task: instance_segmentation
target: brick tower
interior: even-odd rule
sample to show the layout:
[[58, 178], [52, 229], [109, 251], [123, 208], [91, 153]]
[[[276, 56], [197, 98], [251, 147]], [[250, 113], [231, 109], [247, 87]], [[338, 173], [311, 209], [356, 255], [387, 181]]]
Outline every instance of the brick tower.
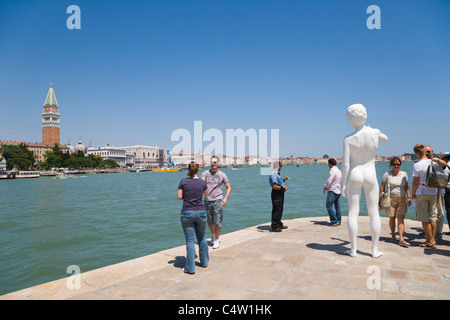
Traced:
[[51, 147], [53, 147], [55, 143], [60, 144], [60, 117], [58, 105], [51, 83], [43, 108], [44, 108], [42, 115], [42, 143]]

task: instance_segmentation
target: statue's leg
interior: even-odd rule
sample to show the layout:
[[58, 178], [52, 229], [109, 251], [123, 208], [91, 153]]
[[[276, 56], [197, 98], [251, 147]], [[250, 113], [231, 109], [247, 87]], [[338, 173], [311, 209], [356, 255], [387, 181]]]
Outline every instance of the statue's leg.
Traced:
[[373, 178], [365, 182], [364, 189], [367, 206], [368, 214], [370, 218], [370, 222], [372, 243], [372, 257], [376, 258], [382, 255], [382, 252], [378, 252], [378, 245], [381, 229], [381, 223], [378, 208], [379, 187], [375, 176], [375, 181], [373, 181]]
[[360, 206], [361, 188], [360, 184], [355, 181], [348, 181], [348, 201], [349, 211], [347, 223], [348, 231], [351, 244], [351, 249], [345, 252], [352, 257], [356, 256], [357, 250], [357, 246], [356, 242], [357, 240], [358, 224], [357, 219], [359, 214]]

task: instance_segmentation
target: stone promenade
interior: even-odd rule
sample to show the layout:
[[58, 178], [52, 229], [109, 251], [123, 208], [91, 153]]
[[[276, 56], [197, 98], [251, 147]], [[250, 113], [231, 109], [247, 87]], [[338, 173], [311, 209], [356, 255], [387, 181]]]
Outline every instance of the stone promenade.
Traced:
[[[446, 234], [436, 249], [424, 249], [416, 246], [425, 239], [418, 234], [422, 231], [420, 222], [406, 220], [406, 239], [412, 245], [408, 248], [401, 247], [390, 240], [390, 232], [387, 218], [382, 218], [382, 232], [378, 249], [385, 254], [375, 259], [371, 257], [371, 244], [369, 218], [363, 216], [359, 218], [358, 247], [358, 257], [351, 257], [344, 254], [350, 246], [345, 217], [341, 226], [331, 227], [327, 225], [328, 217], [314, 217], [283, 221], [289, 228], [280, 233], [272, 233], [268, 224], [253, 227], [223, 235], [220, 249], [210, 249], [210, 265], [205, 269], [197, 265], [195, 275], [183, 274], [185, 245], [81, 274], [80, 289], [69, 289], [67, 283], [74, 284], [73, 279], [65, 278], [1, 296], [0, 299], [80, 299], [87, 300], [108, 299], [158, 299], [171, 300], [178, 299], [213, 300], [320, 299], [367, 299], [374, 300], [397, 299], [450, 299], [450, 236]], [[448, 226], [444, 225], [444, 231], [448, 233]]]

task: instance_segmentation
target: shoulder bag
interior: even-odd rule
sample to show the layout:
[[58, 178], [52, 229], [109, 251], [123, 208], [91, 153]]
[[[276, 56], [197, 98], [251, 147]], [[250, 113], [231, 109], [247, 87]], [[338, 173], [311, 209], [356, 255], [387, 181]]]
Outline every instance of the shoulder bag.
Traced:
[[389, 208], [390, 206], [390, 179], [389, 174], [388, 172], [387, 190], [387, 194], [386, 192], [382, 192], [381, 198], [380, 201], [380, 205], [384, 208]]

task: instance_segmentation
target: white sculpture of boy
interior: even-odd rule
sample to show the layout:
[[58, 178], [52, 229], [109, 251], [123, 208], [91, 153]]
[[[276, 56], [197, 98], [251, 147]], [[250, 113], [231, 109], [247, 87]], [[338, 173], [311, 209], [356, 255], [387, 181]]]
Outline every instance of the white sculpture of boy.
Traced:
[[357, 218], [359, 214], [361, 193], [361, 189], [364, 189], [368, 213], [370, 220], [372, 243], [372, 257], [376, 258], [382, 255], [378, 250], [378, 243], [380, 234], [381, 224], [378, 208], [379, 190], [375, 166], [375, 158], [379, 141], [387, 142], [389, 138], [378, 130], [364, 125], [367, 118], [367, 113], [365, 107], [360, 104], [354, 104], [347, 108], [347, 118], [350, 124], [355, 127], [355, 132], [345, 137], [344, 141], [344, 145], [342, 169], [342, 193], [345, 198], [348, 188], [348, 200], [349, 212], [347, 225], [352, 248], [345, 253], [351, 256], [356, 256], [357, 248], [356, 242], [358, 227]]

